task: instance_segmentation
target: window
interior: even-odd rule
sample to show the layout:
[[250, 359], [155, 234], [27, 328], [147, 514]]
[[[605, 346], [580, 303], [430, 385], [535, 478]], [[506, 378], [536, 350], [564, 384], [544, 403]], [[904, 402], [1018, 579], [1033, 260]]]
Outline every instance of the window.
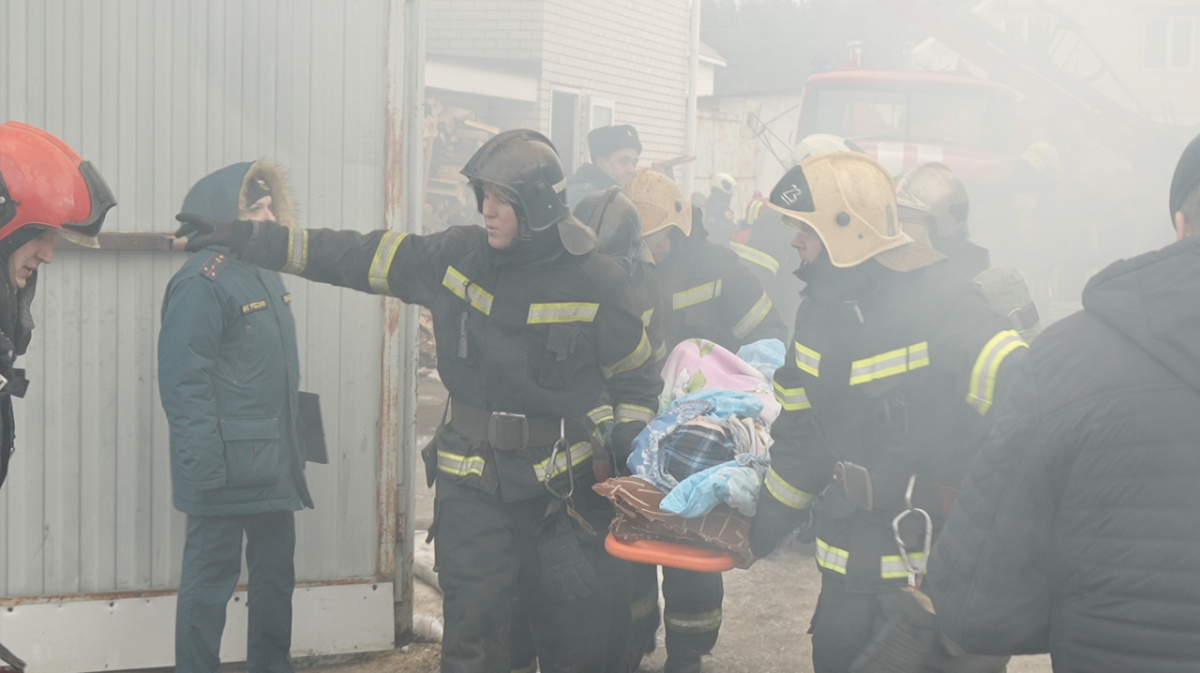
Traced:
[[580, 112], [579, 107], [579, 94], [560, 90], [552, 90], [550, 138], [557, 150], [565, 170], [568, 174], [572, 172], [578, 164], [577, 159], [577, 141], [580, 136], [579, 129]]
[[1143, 68], [1150, 70], [1191, 70], [1193, 66], [1195, 19], [1188, 17], [1173, 17], [1151, 16], [1146, 18], [1143, 36]]
[[614, 102], [611, 100], [592, 97], [590, 101], [589, 130], [600, 127], [613, 125], [614, 121]]

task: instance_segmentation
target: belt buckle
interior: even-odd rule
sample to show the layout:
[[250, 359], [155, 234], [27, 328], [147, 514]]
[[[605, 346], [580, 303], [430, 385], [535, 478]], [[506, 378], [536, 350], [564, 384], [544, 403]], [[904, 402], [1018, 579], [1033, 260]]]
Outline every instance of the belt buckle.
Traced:
[[491, 413], [488, 424], [488, 441], [494, 448], [504, 451], [524, 450], [528, 446], [529, 436], [529, 427], [527, 419], [524, 414], [495, 411]]

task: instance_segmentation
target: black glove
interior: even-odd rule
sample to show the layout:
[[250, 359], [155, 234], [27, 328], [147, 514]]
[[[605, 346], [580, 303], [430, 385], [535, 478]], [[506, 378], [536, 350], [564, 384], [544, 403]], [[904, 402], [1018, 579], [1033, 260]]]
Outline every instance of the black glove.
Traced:
[[617, 464], [614, 471], [616, 475], [625, 475], [630, 473], [627, 467], [628, 459], [632, 451], [632, 442], [645, 426], [645, 423], [638, 421], [626, 421], [615, 425], [610, 434], [610, 448], [616, 459]]
[[230, 248], [233, 253], [239, 256], [243, 253], [253, 231], [254, 223], [247, 221], [221, 222], [193, 213], [179, 213], [175, 218], [182, 223], [174, 234], [175, 238], [190, 237], [185, 247], [187, 251], [192, 252], [211, 246], [221, 246]]
[[584, 555], [574, 523], [563, 507], [552, 513], [543, 522], [537, 538], [541, 572], [539, 577], [542, 588], [552, 596], [564, 602], [568, 602], [589, 597], [598, 580], [592, 567]]
[[778, 502], [766, 492], [764, 487], [763, 492], [760, 496], [749, 537], [750, 546], [756, 558], [762, 558], [772, 553], [791, 532], [811, 522], [811, 513], [808, 509], [799, 511], [790, 508]]

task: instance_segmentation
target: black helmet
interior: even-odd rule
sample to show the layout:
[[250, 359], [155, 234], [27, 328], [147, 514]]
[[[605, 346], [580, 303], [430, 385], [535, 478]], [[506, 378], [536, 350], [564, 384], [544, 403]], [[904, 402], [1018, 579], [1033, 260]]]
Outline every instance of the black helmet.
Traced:
[[632, 268], [633, 261], [649, 261], [641, 234], [641, 220], [637, 209], [631, 200], [622, 193], [619, 187], [613, 186], [602, 192], [597, 192], [585, 197], [575, 208], [573, 215], [584, 224], [596, 232], [598, 238], [597, 253], [619, 260], [627, 270]]
[[517, 211], [522, 236], [526, 237], [532, 232], [542, 231], [569, 216], [570, 212], [567, 202], [564, 170], [554, 147], [550, 140], [538, 132], [526, 129], [516, 129], [502, 132], [485, 142], [466, 164], [460, 172], [469, 179], [477, 197], [478, 209], [482, 212], [484, 183], [495, 184], [507, 193]]

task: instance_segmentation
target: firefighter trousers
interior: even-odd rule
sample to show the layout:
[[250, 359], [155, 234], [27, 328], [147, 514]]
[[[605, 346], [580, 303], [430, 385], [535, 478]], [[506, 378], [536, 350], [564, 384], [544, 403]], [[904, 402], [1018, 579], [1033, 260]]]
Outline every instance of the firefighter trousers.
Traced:
[[435, 555], [443, 598], [444, 631], [441, 669], [443, 673], [510, 673], [514, 666], [527, 666], [529, 661], [516, 662], [510, 649], [515, 614], [524, 615], [542, 673], [622, 671], [621, 646], [628, 641], [629, 601], [629, 564], [609, 556], [603, 549], [603, 537], [613, 514], [610, 504], [587, 487], [577, 488], [573, 499], [576, 509], [595, 528], [596, 536], [579, 536], [584, 555], [596, 573], [597, 585], [588, 597], [567, 601], [549, 594], [540, 583], [536, 533], [550, 503], [550, 495], [506, 503], [500, 497], [438, 475], [435, 520]]
[[295, 524], [294, 512], [288, 511], [245, 515], [215, 516], [188, 516], [181, 580], [177, 604], [175, 638], [175, 670], [179, 673], [217, 673], [220, 645], [226, 619], [226, 610], [240, 574], [243, 534], [246, 540], [245, 552], [248, 571], [247, 600], [248, 618], [247, 673], [292, 673], [294, 669], [290, 657], [294, 574]]
[[[722, 619], [723, 582], [721, 573], [707, 573], [662, 567], [662, 590], [665, 606], [660, 620], [665, 624], [667, 658], [663, 673], [690, 673], [700, 671], [700, 657], [710, 652], [716, 643]], [[656, 633], [660, 622], [658, 599], [658, 566], [637, 563], [634, 568], [631, 616], [633, 622], [630, 657], [633, 671], [637, 669], [644, 654], [654, 650]]]

